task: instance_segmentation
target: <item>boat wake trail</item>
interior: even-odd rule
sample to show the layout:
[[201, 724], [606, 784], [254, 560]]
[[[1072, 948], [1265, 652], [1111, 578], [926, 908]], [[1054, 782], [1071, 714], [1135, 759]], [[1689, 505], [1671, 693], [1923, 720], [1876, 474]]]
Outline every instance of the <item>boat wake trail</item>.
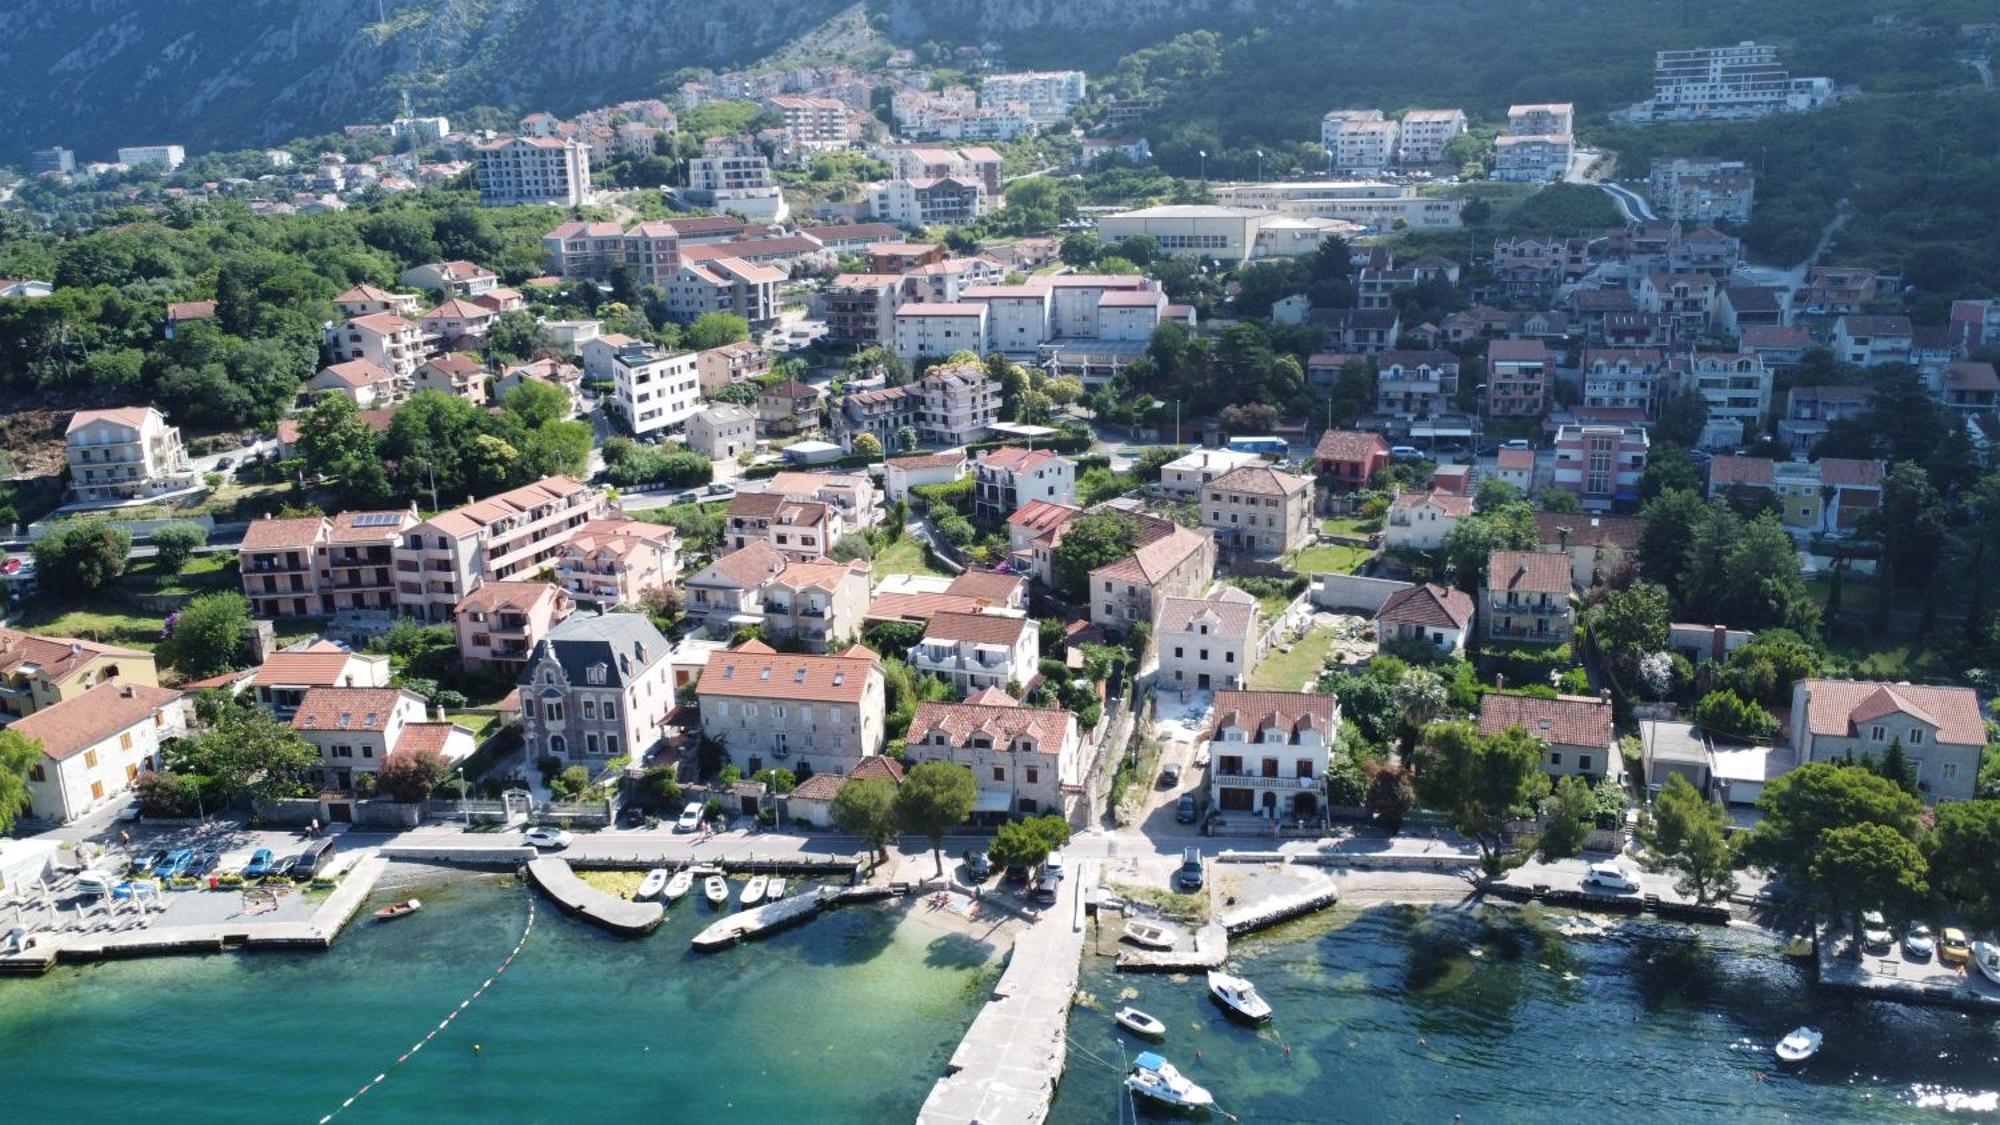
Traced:
[[335, 1109], [318, 1120], [318, 1125], [326, 1125], [341, 1113], [384, 1082], [397, 1068], [413, 1059], [422, 1049], [450, 1027], [456, 1019], [484, 994], [518, 957], [532, 933], [535, 917], [535, 897], [531, 894], [527, 896], [528, 909], [526, 923], [518, 941], [492, 975], [485, 979], [471, 994], [397, 1058], [394, 1062], [361, 1086]]

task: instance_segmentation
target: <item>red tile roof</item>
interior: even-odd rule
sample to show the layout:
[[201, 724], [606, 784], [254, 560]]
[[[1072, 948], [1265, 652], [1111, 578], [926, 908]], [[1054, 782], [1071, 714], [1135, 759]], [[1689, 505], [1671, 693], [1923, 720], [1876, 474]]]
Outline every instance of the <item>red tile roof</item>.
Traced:
[[1010, 700], [1007, 704], [988, 704], [927, 702], [920, 704], [908, 728], [907, 740], [913, 746], [926, 741], [935, 733], [944, 733], [953, 745], [962, 745], [975, 735], [984, 734], [997, 746], [1005, 746], [1017, 738], [1031, 738], [1043, 753], [1057, 753], [1077, 727], [1073, 713], [1061, 709], [1024, 707]]
[[1774, 478], [1774, 463], [1768, 458], [1727, 455], [1717, 455], [1710, 465], [1710, 482], [1717, 485], [1738, 484], [1770, 486]]
[[1256, 733], [1274, 726], [1293, 736], [1303, 731], [1318, 730], [1330, 745], [1338, 703], [1333, 696], [1312, 692], [1246, 691], [1217, 691], [1214, 700], [1213, 719], [1205, 737], [1212, 739], [1225, 729], [1242, 728], [1251, 732], [1250, 742], [1256, 742]]
[[1397, 624], [1409, 624], [1432, 628], [1466, 629], [1474, 616], [1475, 606], [1470, 596], [1454, 588], [1427, 583], [1396, 592], [1384, 602], [1377, 612], [1377, 620]]
[[1849, 737], [1858, 733], [1858, 726], [1892, 714], [1905, 714], [1936, 728], [1938, 742], [1965, 745], [1984, 745], [1985, 730], [1977, 696], [1971, 689], [1857, 681], [1811, 679], [1800, 682], [1807, 692], [1807, 720], [1809, 732], [1814, 736]]
[[43, 754], [59, 762], [138, 724], [181, 697], [180, 691], [110, 680], [96, 685], [79, 695], [44, 708], [14, 722], [9, 729], [40, 744]]
[[963, 641], [979, 644], [1011, 646], [1019, 641], [1024, 631], [1035, 627], [1034, 623], [1022, 617], [973, 613], [939, 612], [932, 616], [925, 632], [925, 640]]
[[1377, 456], [1386, 457], [1390, 447], [1387, 439], [1380, 434], [1340, 430], [1329, 430], [1323, 434], [1315, 449], [1315, 456], [1321, 460], [1364, 461]]
[[698, 695], [763, 699], [836, 702], [860, 704], [866, 695], [870, 674], [879, 670], [879, 661], [866, 648], [858, 648], [859, 655], [824, 655], [780, 654], [752, 641], [732, 650], [712, 653], [697, 687]]
[[1489, 591], [1508, 591], [1556, 594], [1567, 596], [1571, 589], [1572, 575], [1569, 559], [1565, 555], [1512, 550], [1493, 552], [1489, 559], [1486, 587]]
[[406, 695], [413, 700], [419, 698], [395, 687], [376, 688], [334, 687], [314, 687], [306, 693], [292, 721], [294, 730], [383, 731]]
[[1595, 698], [1579, 696], [1560, 696], [1554, 700], [1489, 692], [1481, 697], [1479, 731], [1490, 738], [1511, 726], [1519, 726], [1544, 743], [1607, 749], [1611, 746], [1613, 726], [1612, 708], [1609, 703]]

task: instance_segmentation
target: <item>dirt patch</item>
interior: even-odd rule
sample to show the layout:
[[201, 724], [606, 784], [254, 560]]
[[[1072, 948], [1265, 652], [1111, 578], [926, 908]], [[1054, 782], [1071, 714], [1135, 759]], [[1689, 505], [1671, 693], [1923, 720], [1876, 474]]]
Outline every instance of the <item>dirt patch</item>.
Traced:
[[41, 409], [22, 409], [0, 416], [0, 472], [0, 477], [17, 480], [60, 475], [66, 468], [64, 432], [72, 412]]

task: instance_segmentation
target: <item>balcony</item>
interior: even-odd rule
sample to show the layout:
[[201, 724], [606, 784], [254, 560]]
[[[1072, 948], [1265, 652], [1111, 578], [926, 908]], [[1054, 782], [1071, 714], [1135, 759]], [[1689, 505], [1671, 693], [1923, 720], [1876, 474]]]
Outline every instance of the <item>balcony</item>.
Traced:
[[1238, 771], [1216, 769], [1213, 774], [1220, 783], [1240, 787], [1300, 792], [1318, 790], [1322, 780], [1317, 777], [1277, 777]]

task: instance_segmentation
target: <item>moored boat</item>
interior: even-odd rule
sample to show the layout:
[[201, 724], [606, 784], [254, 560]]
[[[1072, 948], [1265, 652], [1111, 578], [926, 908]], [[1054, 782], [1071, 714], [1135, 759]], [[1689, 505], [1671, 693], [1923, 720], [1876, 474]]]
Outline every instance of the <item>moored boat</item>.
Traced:
[[764, 901], [768, 885], [768, 877], [761, 875], [754, 875], [748, 881], [740, 897], [740, 905], [745, 908], [753, 907]]
[[1119, 1009], [1114, 1015], [1114, 1020], [1119, 1026], [1136, 1035], [1155, 1040], [1164, 1038], [1166, 1031], [1164, 1023], [1155, 1017], [1138, 1009], [1128, 1006]]
[[664, 891], [670, 876], [666, 869], [653, 869], [647, 873], [634, 895], [635, 900], [649, 900], [658, 896]]
[[689, 893], [693, 885], [693, 874], [689, 871], [684, 869], [674, 873], [665, 886], [662, 893], [668, 902], [675, 902]]
[[710, 904], [719, 907], [727, 902], [729, 894], [726, 882], [720, 875], [712, 875], [705, 878], [704, 883], [704, 895]]
[[1172, 949], [1178, 941], [1179, 932], [1172, 927], [1156, 922], [1135, 919], [1127, 922], [1123, 934], [1124, 939], [1147, 948], [1165, 950]]
[[1971, 960], [1983, 976], [1996, 985], [2000, 985], [2000, 944], [1978, 941], [1971, 944]]
[[1823, 1044], [1823, 1035], [1818, 1029], [1802, 1026], [1792, 1031], [1776, 1045], [1774, 1052], [1779, 1061], [1790, 1064], [1802, 1063], [1815, 1055]]
[[765, 902], [775, 901], [785, 897], [788, 889], [788, 883], [786, 878], [782, 876], [771, 876], [766, 889]]
[[1260, 1023], [1270, 1020], [1273, 1010], [1250, 981], [1215, 969], [1206, 974], [1211, 996], [1233, 1015], [1253, 1023]]
[[389, 920], [402, 917], [420, 910], [422, 905], [420, 899], [412, 898], [379, 909], [374, 912], [374, 917], [378, 920]]
[[1215, 1102], [1209, 1091], [1189, 1080], [1156, 1052], [1144, 1052], [1137, 1057], [1125, 1082], [1127, 1090], [1169, 1107], [1186, 1110], [1200, 1110], [1212, 1107]]

